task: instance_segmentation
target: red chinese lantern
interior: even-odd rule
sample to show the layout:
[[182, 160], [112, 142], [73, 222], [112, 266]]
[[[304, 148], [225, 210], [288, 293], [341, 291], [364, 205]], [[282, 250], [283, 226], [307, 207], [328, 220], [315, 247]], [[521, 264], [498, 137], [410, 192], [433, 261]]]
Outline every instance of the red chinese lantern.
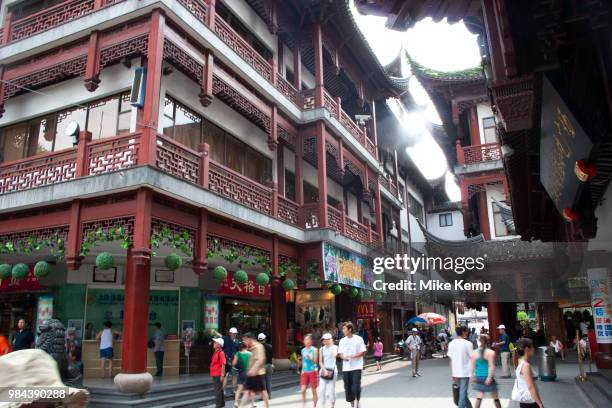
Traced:
[[569, 222], [573, 222], [577, 220], [579, 216], [579, 214], [575, 211], [574, 211], [570, 208], [564, 208], [563, 212], [563, 216], [566, 221]]
[[582, 182], [586, 182], [592, 179], [597, 173], [597, 169], [595, 165], [589, 165], [583, 160], [577, 160], [575, 163], [574, 170], [576, 177]]

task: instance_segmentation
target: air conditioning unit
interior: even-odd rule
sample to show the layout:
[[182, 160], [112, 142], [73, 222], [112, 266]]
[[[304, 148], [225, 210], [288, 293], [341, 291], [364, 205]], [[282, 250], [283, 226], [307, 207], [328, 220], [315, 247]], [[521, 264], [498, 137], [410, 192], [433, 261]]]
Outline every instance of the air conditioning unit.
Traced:
[[144, 104], [147, 73], [145, 67], [139, 67], [135, 69], [134, 78], [131, 90], [130, 103], [131, 105], [139, 108], [143, 108]]

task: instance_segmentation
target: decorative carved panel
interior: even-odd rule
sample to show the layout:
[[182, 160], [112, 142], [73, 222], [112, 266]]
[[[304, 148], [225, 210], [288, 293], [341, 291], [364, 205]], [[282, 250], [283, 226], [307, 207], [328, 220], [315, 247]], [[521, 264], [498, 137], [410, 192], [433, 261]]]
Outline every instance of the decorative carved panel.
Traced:
[[0, 166], [0, 193], [23, 190], [66, 181], [74, 179], [76, 175], [76, 149], [67, 150], [33, 158], [10, 165]]

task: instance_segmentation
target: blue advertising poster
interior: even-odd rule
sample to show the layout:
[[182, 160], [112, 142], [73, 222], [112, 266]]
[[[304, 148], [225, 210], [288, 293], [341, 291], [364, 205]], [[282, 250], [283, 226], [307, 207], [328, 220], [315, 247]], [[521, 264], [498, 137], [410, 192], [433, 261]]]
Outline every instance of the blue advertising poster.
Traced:
[[357, 255], [353, 253], [324, 242], [323, 245], [323, 254], [324, 276], [325, 280], [329, 282], [335, 282], [365, 289], [373, 289], [373, 284], [375, 276], [371, 267], [371, 263], [365, 258]]

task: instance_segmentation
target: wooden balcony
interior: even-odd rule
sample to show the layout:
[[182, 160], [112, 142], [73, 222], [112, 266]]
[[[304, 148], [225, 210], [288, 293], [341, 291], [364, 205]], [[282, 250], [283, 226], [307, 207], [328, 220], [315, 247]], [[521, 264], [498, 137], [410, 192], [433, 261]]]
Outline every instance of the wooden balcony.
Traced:
[[492, 143], [468, 146], [461, 146], [458, 141], [456, 145], [457, 160], [459, 165], [467, 165], [502, 160], [501, 148], [499, 143]]

